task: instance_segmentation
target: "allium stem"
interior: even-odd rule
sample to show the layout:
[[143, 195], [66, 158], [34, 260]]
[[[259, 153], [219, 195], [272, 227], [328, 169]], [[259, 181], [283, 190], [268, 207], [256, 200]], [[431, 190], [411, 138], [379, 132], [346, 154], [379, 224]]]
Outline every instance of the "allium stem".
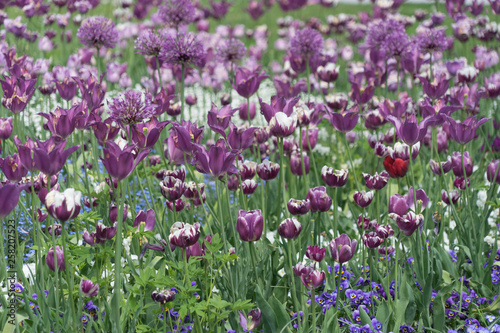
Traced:
[[184, 96], [185, 72], [185, 67], [183, 63], [181, 66], [182, 67], [181, 72], [181, 110], [181, 117], [185, 116], [184, 115], [184, 107], [185, 101]]
[[158, 74], [159, 83], [159, 87], [158, 92], [160, 92], [163, 87], [161, 73], [161, 68], [159, 58], [158, 56], [155, 56], [157, 68]]

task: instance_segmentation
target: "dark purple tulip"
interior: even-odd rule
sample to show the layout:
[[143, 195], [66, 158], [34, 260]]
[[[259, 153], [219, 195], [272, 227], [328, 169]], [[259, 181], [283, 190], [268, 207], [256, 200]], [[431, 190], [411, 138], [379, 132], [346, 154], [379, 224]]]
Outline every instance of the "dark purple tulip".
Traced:
[[254, 139], [254, 135], [258, 127], [251, 127], [247, 129], [243, 128], [237, 128], [234, 124], [230, 123], [230, 131], [227, 138], [227, 142], [230, 147], [236, 151], [241, 152], [246, 149], [250, 147], [253, 143]]
[[326, 253], [326, 248], [322, 248], [317, 245], [313, 245], [315, 246], [308, 246], [306, 252], [306, 257], [312, 260], [317, 262], [321, 262], [324, 258]]
[[469, 178], [465, 179], [464, 177], [456, 177], [453, 183], [456, 188], [463, 191], [464, 189], [465, 191], [466, 187], [470, 187], [470, 180]]
[[[119, 209], [117, 208], [119, 207], [113, 204], [109, 207], [109, 211], [108, 216], [111, 222], [113, 223], [117, 221]], [[124, 221], [127, 219], [128, 215], [128, 210], [126, 204], [123, 209], [122, 216], [122, 221]]]
[[496, 182], [494, 183], [500, 184], [500, 173], [499, 160], [492, 160], [492, 161], [489, 165], [488, 163], [486, 174], [487, 172], [487, 178], [491, 183]]
[[208, 111], [207, 118], [207, 125], [214, 131], [220, 134], [221, 136], [226, 137], [225, 131], [229, 125], [231, 118], [236, 111], [236, 109], [232, 109], [230, 105], [223, 106], [220, 110], [212, 103], [212, 108]]
[[162, 131], [169, 122], [169, 121], [160, 122], [153, 116], [148, 122], [131, 125], [130, 134], [131, 132], [131, 142], [135, 144], [139, 149], [151, 148], [154, 146], [159, 138]]
[[101, 107], [104, 100], [105, 94], [103, 87], [104, 85], [102, 81], [104, 75], [102, 75], [99, 81], [91, 74], [85, 81], [77, 77], [73, 78], [78, 85], [82, 96], [82, 100], [86, 101], [90, 112]]
[[336, 110], [339, 111], [343, 110], [347, 107], [348, 101], [348, 97], [346, 94], [342, 93], [337, 93], [332, 95], [328, 95], [325, 97], [326, 103], [332, 110]]
[[469, 152], [465, 151], [462, 159], [462, 154], [459, 152], [454, 152], [451, 158], [452, 170], [455, 176], [459, 177], [463, 177], [464, 175], [464, 169], [466, 174], [468, 178], [473, 172], [473, 162], [471, 158]]
[[395, 252], [395, 248], [392, 246], [382, 246], [378, 248], [378, 253], [381, 255], [386, 255], [384, 256], [391, 255]]
[[[174, 211], [174, 207], [175, 208], [175, 212], [179, 212], [183, 210], [185, 208], [186, 204], [185, 200], [179, 199], [173, 202], [166, 200], [166, 203], [167, 207], [170, 211]], [[189, 209], [189, 205], [188, 203], [188, 207]], [[204, 195], [203, 193], [202, 197]], [[197, 201], [192, 201], [195, 202]]]
[[127, 178], [141, 161], [146, 157], [149, 152], [148, 149], [142, 151], [137, 154], [134, 154], [135, 146], [130, 146], [126, 145], [122, 150], [118, 145], [112, 141], [108, 141], [106, 145], [103, 149], [103, 153], [104, 157], [99, 157], [111, 177], [120, 181], [121, 180]]
[[368, 188], [374, 190], [379, 190], [385, 187], [389, 179], [389, 173], [385, 171], [384, 170], [381, 174], [375, 173], [373, 176], [369, 174], [365, 173], [363, 173], [363, 177]]
[[161, 304], [165, 304], [169, 302], [172, 302], [175, 298], [176, 293], [172, 291], [168, 290], [165, 290], [161, 291], [153, 291], [151, 295], [153, 301]]
[[240, 172], [240, 176], [242, 180], [252, 179], [255, 176], [257, 167], [257, 163], [253, 161], [249, 160], [245, 160], [244, 163], [240, 164], [239, 170]]
[[197, 122], [193, 123], [189, 121], [182, 121], [182, 126], [176, 123], [172, 123], [173, 127], [171, 129], [171, 136], [175, 145], [175, 147], [179, 149], [183, 152], [191, 155], [194, 148], [192, 144], [199, 144], [203, 135], [204, 127], [198, 127], [196, 123]]
[[306, 134], [306, 128], [302, 129], [302, 148], [305, 152], [309, 152], [313, 150], [315, 147], [317, 143], [319, 130], [318, 128], [308, 129]]
[[248, 98], [254, 94], [259, 88], [261, 82], [270, 76], [265, 75], [264, 71], [259, 72], [259, 69], [252, 71], [241, 67], [236, 69], [235, 76], [235, 81], [231, 80], [233, 87], [242, 98]]
[[281, 9], [286, 12], [291, 11], [297, 10], [303, 7], [307, 4], [307, 0], [278, 0], [278, 3]]
[[298, 237], [302, 229], [302, 226], [297, 219], [298, 218], [293, 217], [292, 218], [288, 218], [281, 222], [278, 228], [278, 234], [282, 237], [288, 239], [293, 239]]
[[301, 200], [293, 199], [293, 198], [288, 201], [287, 206], [288, 211], [293, 215], [304, 215], [308, 213], [311, 207], [309, 200]]
[[56, 246], [56, 251], [52, 246], [49, 250], [46, 257], [46, 263], [50, 270], [55, 271], [56, 259], [57, 261], [57, 267], [58, 271], [64, 271], [65, 269], [65, 265], [63, 248], [58, 246]]
[[223, 139], [219, 139], [216, 145], [210, 146], [209, 150], [199, 144], [195, 144], [194, 146], [196, 150], [195, 157], [197, 170], [205, 174], [208, 174], [214, 177], [218, 178], [222, 177], [225, 173], [234, 174], [239, 172], [233, 164], [236, 158], [235, 154], [225, 151], [227, 150], [219, 145], [224, 145]]
[[157, 178], [162, 180], [166, 177], [170, 176], [178, 179], [182, 181], [185, 181], [186, 173], [186, 169], [183, 167], [172, 170], [167, 170], [163, 169], [158, 172], [157, 174]]
[[2, 104], [5, 108], [14, 113], [17, 114], [23, 111], [26, 107], [34, 93], [36, 89], [35, 85], [37, 81], [36, 79], [24, 79], [22, 76], [18, 77], [8, 77], [4, 80], [0, 80], [0, 84], [2, 87], [4, 94], [2, 100]]
[[316, 73], [318, 76], [320, 80], [327, 82], [333, 82], [338, 78], [339, 72], [339, 66], [338, 66], [334, 63], [329, 63], [325, 66], [319, 66], [316, 71]]
[[276, 178], [279, 172], [280, 168], [279, 164], [272, 162], [267, 159], [265, 159], [262, 163], [258, 164], [257, 167], [256, 171], [259, 177], [263, 180], [268, 181], [273, 179]]
[[448, 194], [446, 190], [442, 189], [441, 192], [441, 197], [443, 202], [448, 205], [457, 203], [461, 195], [461, 194], [458, 190], [454, 190], [449, 192], [450, 196], [448, 196]]
[[358, 225], [359, 229], [365, 230], [369, 230], [373, 228], [376, 223], [376, 220], [370, 220], [370, 218], [362, 216], [364, 215], [362, 214], [360, 214], [357, 219], [356, 224]]
[[144, 224], [144, 231], [152, 231], [155, 225], [155, 213], [153, 209], [149, 209], [145, 212], [142, 210], [139, 211], [135, 219], [134, 220], [133, 227], [137, 227], [139, 229], [141, 228], [141, 224]]
[[398, 137], [408, 145], [412, 146], [419, 142], [423, 139], [427, 132], [428, 127], [436, 125], [439, 121], [439, 117], [435, 116], [426, 118], [418, 124], [415, 114], [409, 114], [402, 123], [401, 120], [392, 116], [388, 116], [387, 119], [395, 126]]
[[190, 95], [186, 97], [186, 104], [190, 106], [196, 105], [197, 101], [197, 97], [195, 96]]
[[12, 117], [8, 117], [10, 118], [0, 118], [0, 138], [1, 140], [5, 140], [9, 138], [11, 136], [13, 129]]
[[98, 242], [96, 238], [96, 234], [95, 232], [89, 233], [87, 229], [85, 228], [82, 235], [83, 241], [91, 246], [97, 246], [95, 245], [99, 243]]
[[346, 132], [352, 131], [358, 122], [359, 118], [359, 114], [356, 108], [352, 108], [348, 111], [340, 112], [341, 113], [333, 112], [329, 113], [330, 117], [330, 121], [333, 127], [337, 130], [343, 133], [348, 133]]
[[364, 208], [368, 206], [372, 201], [374, 196], [374, 192], [372, 191], [367, 192], [365, 191], [356, 191], [353, 196], [354, 202], [360, 207]]
[[62, 225], [60, 224], [53, 224], [55, 225], [50, 225], [47, 227], [47, 231], [49, 235], [52, 235], [54, 232], [54, 236], [60, 236], [62, 233]]
[[357, 103], [355, 104], [365, 104], [369, 102], [373, 96], [375, 87], [372, 85], [370, 85], [364, 88], [362, 88], [356, 83], [352, 83], [351, 88], [351, 99]]
[[400, 216], [390, 212], [389, 217], [395, 220], [398, 226], [405, 235], [409, 237], [413, 234], [416, 229], [422, 225], [424, 219], [422, 214], [417, 215], [410, 211], [406, 215]]
[[196, 223], [193, 225], [187, 223], [179, 222], [175, 222], [172, 226], [170, 230], [169, 240], [170, 244], [182, 248], [186, 248], [193, 245], [198, 241], [200, 234], [200, 224]]
[[[303, 170], [302, 169], [302, 161], [300, 155], [301, 154], [296, 151], [295, 151], [291, 154], [290, 159], [290, 169], [292, 173], [293, 174], [297, 176], [303, 176], [304, 174]], [[305, 175], [309, 174], [310, 170], [310, 159], [308, 155], [304, 152], [302, 154], [304, 163]]]
[[425, 78], [421, 76], [418, 76], [423, 86], [423, 90], [426, 95], [433, 100], [439, 99], [445, 94], [448, 89], [449, 85], [448, 81], [444, 75], [434, 78], [434, 82], [430, 82]]
[[314, 267], [313, 266], [305, 265], [301, 262], [299, 262], [293, 267], [293, 271], [296, 276], [300, 277], [304, 275], [308, 275], [311, 274], [314, 269]]
[[330, 167], [324, 166], [321, 171], [321, 176], [326, 185], [330, 187], [343, 187], [346, 183], [347, 182], [349, 173], [347, 169], [335, 170], [334, 169]]
[[381, 245], [383, 243], [384, 239], [378, 236], [376, 232], [371, 232], [367, 234], [365, 234], [362, 236], [363, 242], [367, 248], [372, 249], [374, 249]]
[[245, 332], [249, 332], [255, 329], [259, 326], [261, 320], [262, 314], [261, 309], [257, 308], [250, 311], [246, 317], [241, 310], [239, 311], [240, 319], [240, 325]]
[[248, 109], [246, 100], [240, 104], [238, 111], [238, 112], [240, 119], [245, 120], [243, 121], [248, 120], [248, 114], [250, 114], [250, 118], [251, 120], [255, 118], [256, 114], [256, 104], [253, 102], [250, 103], [250, 108]]
[[264, 12], [263, 8], [263, 4], [261, 1], [251, 0], [248, 5], [248, 6], [247, 10], [253, 20], [257, 20], [262, 16]]
[[452, 118], [446, 115], [446, 118], [449, 124], [449, 131], [451, 138], [460, 144], [464, 145], [472, 140], [476, 138], [476, 132], [477, 128], [489, 120], [488, 118], [483, 118], [479, 121], [473, 116], [469, 117], [462, 122], [457, 122]]
[[11, 213], [17, 205], [19, 201], [20, 192], [28, 188], [31, 185], [29, 184], [18, 185], [14, 183], [7, 183], [4, 185], [0, 182], [0, 219], [2, 219]]
[[332, 204], [332, 199], [328, 195], [326, 191], [326, 187], [322, 186], [309, 189], [306, 199], [309, 200], [312, 213], [317, 212], [325, 212], [329, 210]]
[[162, 114], [166, 112], [168, 113], [168, 112], [171, 107], [172, 101], [178, 96], [170, 94], [162, 88], [158, 94], [154, 97], [153, 104], [157, 105], [155, 113], [156, 116], [160, 116]]
[[186, 259], [189, 260], [191, 256], [192, 257], [200, 257], [204, 255], [203, 252], [203, 251], [199, 243], [197, 242], [194, 244], [186, 248]]
[[392, 101], [388, 99], [385, 99], [383, 103], [378, 103], [378, 108], [381, 114], [386, 120], [388, 116], [393, 116], [397, 118], [401, 118], [406, 112], [408, 108], [409, 103], [411, 102], [411, 98], [405, 98], [401, 101]]
[[236, 229], [240, 236], [241, 240], [246, 241], [255, 241], [259, 240], [262, 234], [263, 230], [263, 219], [262, 215], [261, 210], [253, 210], [249, 211], [239, 210], [238, 217], [236, 225]]
[[240, 182], [238, 176], [234, 175], [230, 175], [227, 179], [227, 186], [230, 191], [237, 191], [240, 186]]
[[112, 140], [116, 137], [120, 130], [120, 128], [112, 119], [108, 118], [102, 122], [93, 122], [92, 126], [94, 130], [94, 134], [99, 144], [104, 146], [108, 140]]
[[256, 190], [258, 185], [253, 179], [248, 179], [244, 181], [242, 181], [241, 186], [242, 191], [244, 195], [249, 195], [253, 194]]
[[69, 77], [65, 77], [63, 81], [59, 82], [60, 81], [56, 82], [56, 87], [59, 94], [61, 98], [67, 101], [68, 101], [74, 98], [76, 94], [77, 85], [75, 81], [71, 80]]
[[12, 182], [18, 182], [22, 180], [22, 178], [26, 176], [28, 171], [21, 162], [20, 156], [17, 154], [13, 154], [12, 156], [8, 156], [4, 159], [0, 157], [0, 168], [4, 174], [7, 179]]
[[62, 222], [70, 220], [75, 218], [80, 213], [81, 207], [81, 191], [76, 191], [72, 188], [68, 188], [62, 193], [56, 190], [53, 190], [46, 195], [45, 200], [45, 205], [49, 214], [54, 218]]
[[166, 176], [160, 184], [160, 189], [163, 196], [169, 201], [175, 201], [181, 198], [184, 193], [185, 189], [185, 184], [182, 180], [175, 178], [171, 176]]
[[90, 280], [86, 280], [82, 279], [80, 283], [80, 285], [79, 289], [81, 293], [84, 297], [89, 297], [87, 298], [93, 297], [97, 295], [99, 291], [99, 285], [98, 283], [94, 284]]
[[371, 110], [367, 112], [366, 112], [364, 116], [365, 124], [366, 129], [375, 130], [385, 124], [386, 122], [385, 118], [382, 115], [379, 110]]
[[186, 160], [190, 163], [191, 157], [186, 157], [185, 159], [185, 154], [182, 150], [178, 148], [178, 145], [176, 141], [177, 139], [177, 135], [176, 137], [173, 131], [169, 133], [169, 137], [164, 141], [166, 144], [166, 149], [164, 149], [164, 154], [165, 158], [169, 161], [169, 163], [176, 165], [180, 165], [184, 164]]
[[439, 163], [435, 162], [434, 160], [430, 160], [429, 163], [431, 171], [436, 175], [440, 175], [448, 173], [452, 168], [452, 157], [448, 156], [446, 161]]
[[346, 234], [342, 234], [330, 242], [330, 252], [333, 260], [341, 264], [351, 260], [355, 252], [356, 252], [357, 242], [356, 240], [351, 240]]
[[65, 140], [58, 144], [55, 144], [55, 141], [51, 139], [43, 142], [37, 140], [38, 147], [33, 149], [34, 153], [34, 158], [33, 158], [36, 168], [48, 176], [52, 176], [58, 173], [62, 168], [66, 162], [69, 156], [74, 152], [79, 149], [80, 145], [76, 145], [64, 150], [66, 144]]
[[81, 104], [78, 104], [67, 110], [59, 107], [53, 112], [47, 113], [37, 113], [42, 116], [48, 120], [47, 124], [48, 128], [52, 134], [62, 139], [65, 139], [72, 134], [77, 126], [77, 123], [81, 118], [87, 116], [81, 113]]
[[374, 227], [375, 231], [379, 237], [380, 237], [385, 240], [386, 239], [393, 236], [394, 235], [394, 231], [391, 226], [392, 225], [386, 224], [388, 225], [381, 225], [375, 224]]
[[323, 285], [323, 283], [325, 279], [325, 273], [322, 271], [314, 270], [308, 275], [301, 275], [301, 280], [304, 286], [309, 289], [315, 289]]
[[406, 214], [409, 208], [410, 208], [406, 198], [403, 196], [399, 194], [394, 194], [396, 195], [391, 196], [389, 200], [389, 208], [388, 212], [390, 213], [394, 213], [400, 216], [402, 216]]
[[271, 119], [279, 112], [285, 113], [287, 116], [291, 116], [294, 110], [294, 106], [299, 102], [300, 97], [293, 98], [288, 100], [282, 97], [272, 96], [270, 105], [265, 103], [259, 98], [261, 108], [261, 112], [264, 116], [267, 122], [270, 123]]

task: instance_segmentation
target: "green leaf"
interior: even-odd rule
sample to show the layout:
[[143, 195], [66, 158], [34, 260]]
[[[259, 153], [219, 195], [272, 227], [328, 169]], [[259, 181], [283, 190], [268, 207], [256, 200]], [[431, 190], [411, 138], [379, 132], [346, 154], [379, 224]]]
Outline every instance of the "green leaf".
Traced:
[[415, 299], [413, 293], [409, 284], [407, 282], [406, 287], [408, 291], [408, 304], [405, 313], [405, 319], [406, 323], [411, 325], [415, 317], [416, 312], [417, 308], [415, 301]]
[[436, 330], [441, 331], [439, 332], [444, 331], [444, 326], [446, 317], [445, 316], [445, 308], [444, 303], [442, 297], [436, 298], [438, 297], [436, 297], [433, 302], [433, 326]]
[[262, 297], [262, 292], [258, 286], [256, 288], [256, 295], [257, 305], [262, 312], [262, 320], [264, 328], [264, 332], [272, 333], [276, 332], [276, 315], [275, 313], [267, 301]]
[[323, 324], [323, 331], [326, 332], [338, 333], [340, 332], [340, 328], [338, 322], [337, 313], [336, 311], [333, 307], [326, 311], [325, 316], [326, 320]]
[[290, 317], [287, 312], [283, 304], [273, 295], [269, 300], [269, 303], [272, 308], [273, 309], [276, 316], [277, 322], [277, 329], [278, 333], [280, 331], [290, 322], [289, 317]]

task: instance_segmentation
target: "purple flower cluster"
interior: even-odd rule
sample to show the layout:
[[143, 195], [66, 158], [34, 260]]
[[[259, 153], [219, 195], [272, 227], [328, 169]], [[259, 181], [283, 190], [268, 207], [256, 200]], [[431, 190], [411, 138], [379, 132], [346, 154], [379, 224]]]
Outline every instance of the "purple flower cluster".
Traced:
[[141, 32], [141, 33], [135, 42], [135, 49], [138, 51], [135, 53], [145, 55], [154, 56], [158, 56], [162, 48], [163, 43], [164, 39], [160, 34], [149, 29]]
[[182, 25], [186, 25], [192, 23], [195, 18], [195, 6], [191, 0], [165, 0], [164, 4], [158, 7], [158, 13], [162, 21], [173, 27], [178, 27]]
[[77, 36], [84, 45], [90, 48], [94, 47], [99, 48], [103, 47], [110, 48], [114, 48], [118, 40], [118, 31], [116, 30], [114, 22], [107, 18], [100, 16], [95, 17], [91, 17], [84, 20], [81, 25], [77, 32]]
[[155, 113], [156, 107], [152, 102], [152, 98], [150, 94], [144, 94], [138, 91], [128, 90], [119, 97], [113, 99], [109, 105], [109, 112], [110, 118], [116, 121], [123, 126], [140, 123], [147, 119], [151, 118]]
[[218, 46], [216, 50], [216, 54], [217, 58], [220, 62], [233, 64], [238, 62], [242, 60], [246, 55], [247, 49], [243, 43], [239, 39], [233, 38], [224, 41]]
[[295, 36], [291, 39], [290, 43], [291, 45], [290, 49], [292, 53], [298, 55], [302, 56], [306, 58], [316, 55], [320, 54], [323, 50], [323, 39], [321, 35], [318, 31], [311, 28], [306, 28], [296, 32]]
[[179, 65], [187, 67], [193, 65], [199, 67], [203, 67], [205, 61], [206, 53], [202, 42], [200, 42], [194, 34], [189, 33], [185, 34], [178, 34], [174, 36], [167, 36], [163, 43], [163, 47], [160, 53], [160, 57], [165, 63], [173, 65]]

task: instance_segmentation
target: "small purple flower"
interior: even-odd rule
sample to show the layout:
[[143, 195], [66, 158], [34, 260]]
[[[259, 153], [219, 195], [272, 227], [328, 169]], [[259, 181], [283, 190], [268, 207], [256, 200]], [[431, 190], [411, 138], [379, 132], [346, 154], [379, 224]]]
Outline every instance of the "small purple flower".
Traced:
[[240, 319], [240, 325], [245, 332], [249, 332], [258, 327], [260, 323], [262, 314], [261, 309], [257, 308], [250, 311], [246, 317], [241, 310], [239, 311]]
[[389, 179], [389, 173], [385, 171], [384, 170], [381, 174], [375, 173], [373, 176], [369, 174], [365, 173], [363, 173], [363, 177], [368, 188], [374, 190], [379, 190], [385, 187]]
[[368, 191], [370, 192], [362, 191], [356, 191], [353, 196], [353, 198], [356, 204], [360, 207], [364, 208], [368, 206], [372, 202], [374, 195], [374, 191]]
[[139, 211], [135, 219], [134, 220], [133, 227], [137, 227], [139, 231], [139, 228], [140, 230], [142, 224], [144, 224], [144, 231], [150, 231], [154, 229], [155, 223], [155, 213], [153, 209], [149, 209], [145, 212], [142, 210]]
[[351, 240], [346, 234], [342, 234], [330, 242], [330, 252], [333, 260], [341, 264], [351, 260], [355, 252], [356, 252], [357, 242], [356, 240]]
[[56, 269], [55, 267], [57, 263], [57, 269], [59, 272], [65, 270], [65, 264], [63, 248], [62, 247], [56, 246], [56, 251], [52, 246], [49, 250], [46, 257], [46, 263], [50, 270], [55, 271]]
[[79, 286], [80, 291], [84, 297], [89, 297], [87, 298], [93, 297], [97, 295], [99, 291], [99, 285], [98, 283], [94, 284], [90, 280], [86, 280], [82, 279], [80, 283], [80, 288]]
[[302, 229], [302, 226], [298, 220], [294, 217], [290, 218], [288, 218], [281, 222], [278, 228], [278, 234], [282, 237], [286, 238], [287, 239], [293, 239], [298, 237]]
[[488, 118], [483, 118], [479, 121], [473, 116], [469, 117], [462, 122], [458, 122], [449, 116], [445, 116], [449, 124], [449, 130], [451, 138], [460, 144], [464, 145], [469, 142], [476, 138], [476, 132], [477, 128], [489, 120]]
[[332, 199], [328, 195], [326, 191], [326, 187], [322, 186], [309, 189], [306, 199], [310, 202], [311, 211], [312, 213], [317, 212], [325, 212], [329, 210], [332, 204]]
[[290, 44], [291, 44], [290, 49], [292, 53], [308, 58], [315, 55], [320, 54], [323, 50], [323, 39], [320, 33], [316, 30], [309, 28], [304, 28], [304, 29], [297, 31], [294, 37], [291, 39]]
[[443, 51], [447, 44], [445, 32], [443, 28], [432, 28], [430, 29], [426, 29], [421, 32], [417, 35], [416, 42], [419, 48], [422, 53], [432, 53], [436, 51]]
[[324, 258], [326, 253], [326, 248], [322, 248], [317, 245], [313, 245], [315, 246], [308, 246], [306, 252], [306, 257], [312, 260], [317, 262], [321, 262]]
[[239, 210], [238, 217], [236, 225], [236, 229], [240, 236], [241, 240], [246, 241], [255, 241], [259, 240], [262, 234], [263, 230], [263, 219], [262, 215], [261, 210], [253, 210], [249, 211]]
[[187, 25], [191, 23], [195, 20], [196, 12], [196, 8], [191, 0], [165, 0], [163, 4], [158, 7], [158, 14], [162, 21], [176, 28], [182, 25]]
[[206, 52], [204, 48], [203, 43], [199, 41], [195, 35], [191, 33], [185, 34], [178, 34], [175, 36], [166, 36], [162, 49], [160, 53], [160, 58], [166, 63], [172, 65], [180, 65], [186, 67], [193, 65], [199, 67], [203, 67], [205, 63]]
[[334, 169], [330, 167], [324, 166], [321, 171], [321, 176], [326, 185], [330, 187], [344, 187], [348, 179], [349, 173], [347, 169], [335, 170]]
[[230, 38], [230, 39], [222, 41], [218, 47], [217, 47], [216, 51], [217, 61], [228, 64], [234, 64], [239, 62], [246, 56], [247, 49], [243, 43], [238, 39], [234, 38]]
[[150, 93], [144, 94], [138, 91], [128, 90], [119, 97], [113, 99], [109, 105], [109, 110], [110, 118], [114, 120], [122, 126], [140, 123], [155, 116], [156, 108], [152, 101], [152, 97]]
[[196, 223], [193, 225], [187, 223], [179, 222], [175, 222], [172, 226], [170, 230], [169, 240], [170, 244], [182, 248], [186, 248], [195, 244], [198, 240], [200, 236], [200, 224]]
[[77, 36], [84, 45], [90, 48], [95, 47], [99, 49], [102, 47], [110, 48], [114, 48], [118, 40], [118, 31], [116, 30], [114, 22], [109, 19], [102, 16], [95, 17], [90, 17], [85, 19], [78, 30]]

